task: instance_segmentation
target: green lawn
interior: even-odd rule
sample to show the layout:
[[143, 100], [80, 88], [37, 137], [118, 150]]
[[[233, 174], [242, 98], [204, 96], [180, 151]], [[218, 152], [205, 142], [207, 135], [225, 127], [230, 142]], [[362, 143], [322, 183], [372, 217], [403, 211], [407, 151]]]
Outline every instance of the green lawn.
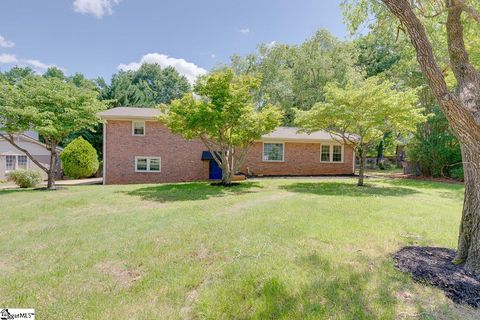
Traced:
[[39, 319], [342, 319], [474, 319], [480, 315], [467, 307], [455, 306], [438, 290], [415, 283], [408, 276], [394, 270], [391, 255], [403, 246], [412, 244], [455, 247], [464, 187], [457, 185], [407, 180], [368, 180], [368, 187], [357, 188], [354, 179], [341, 179], [259, 179], [226, 189], [203, 183], [160, 185], [100, 186], [68, 187], [59, 191], [9, 190], [0, 191], [0, 215], [2, 226], [0, 234], [0, 307], [34, 307]]

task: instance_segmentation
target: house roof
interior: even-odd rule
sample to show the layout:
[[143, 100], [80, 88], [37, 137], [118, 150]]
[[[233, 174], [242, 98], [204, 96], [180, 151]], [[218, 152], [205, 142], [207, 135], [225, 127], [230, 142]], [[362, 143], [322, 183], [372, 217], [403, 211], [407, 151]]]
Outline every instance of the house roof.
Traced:
[[294, 141], [324, 141], [338, 139], [340, 137], [336, 137], [325, 131], [317, 131], [310, 133], [299, 132], [300, 128], [294, 127], [279, 127], [270, 133], [262, 136], [262, 140], [271, 140]]
[[[292, 127], [279, 127], [268, 134], [262, 136], [260, 141], [282, 141], [313, 142], [332, 141], [334, 140], [341, 141], [340, 137], [331, 134], [325, 131], [317, 131], [310, 133], [299, 132], [300, 128]], [[104, 120], [156, 120], [161, 114], [161, 110], [154, 108], [124, 107], [116, 107], [99, 113], [99, 116]]]
[[126, 107], [114, 107], [116, 108], [109, 109], [98, 114], [101, 118], [105, 120], [112, 119], [129, 119], [150, 120], [155, 120], [161, 113], [159, 109], [155, 108]]
[[[19, 133], [21, 134], [13, 134], [14, 137], [18, 139], [22, 139], [39, 145], [47, 149], [48, 149], [47, 145], [39, 141], [40, 140], [33, 137], [29, 134], [23, 133]], [[57, 145], [56, 150], [60, 152], [63, 151], [63, 148]], [[6, 140], [4, 138], [0, 137], [0, 141]]]

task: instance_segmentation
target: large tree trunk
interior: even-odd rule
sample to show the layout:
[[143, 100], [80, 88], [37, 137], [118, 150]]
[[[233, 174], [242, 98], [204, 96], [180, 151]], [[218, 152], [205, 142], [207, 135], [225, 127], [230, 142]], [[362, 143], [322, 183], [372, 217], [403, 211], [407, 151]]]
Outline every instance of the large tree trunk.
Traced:
[[55, 178], [57, 166], [57, 156], [56, 145], [52, 143], [50, 146], [51, 150], [50, 151], [50, 166], [48, 172], [47, 189], [51, 190], [55, 190], [56, 189], [55, 182]]
[[465, 46], [463, 36], [463, 27], [461, 19], [462, 13], [465, 9], [465, 3], [455, 0], [446, 0], [445, 4], [448, 9], [447, 29], [448, 41], [448, 49], [452, 70], [457, 81], [457, 93], [453, 93], [449, 90], [442, 72], [437, 63], [434, 55], [432, 46], [428, 38], [424, 27], [414, 12], [408, 0], [382, 0], [389, 9], [401, 22], [408, 32], [411, 41], [417, 53], [417, 59], [429, 86], [447, 118], [453, 131], [461, 143], [465, 172], [465, 195], [456, 262], [465, 262], [465, 267], [469, 270], [480, 274], [480, 73], [471, 64]]
[[465, 262], [465, 266], [470, 270], [476, 271], [480, 271], [480, 141], [472, 141], [476, 146], [476, 150], [472, 151], [471, 148], [462, 145], [462, 153], [464, 161], [465, 187], [465, 192], [463, 212], [458, 241], [458, 247], [456, 259], [457, 263]]
[[222, 185], [228, 186], [231, 185], [232, 181], [232, 174], [233, 176], [232, 167], [233, 156], [231, 150], [227, 150], [223, 152], [222, 159], [221, 167], [222, 169]]
[[360, 148], [359, 151], [360, 164], [359, 173], [359, 177], [358, 181], [357, 186], [364, 186], [365, 171], [366, 163], [366, 151], [362, 148]]

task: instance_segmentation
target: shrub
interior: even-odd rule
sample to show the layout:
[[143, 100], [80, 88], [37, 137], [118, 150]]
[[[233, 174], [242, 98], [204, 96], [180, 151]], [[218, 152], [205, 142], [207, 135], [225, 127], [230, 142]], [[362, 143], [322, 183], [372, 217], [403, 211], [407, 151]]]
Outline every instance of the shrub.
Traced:
[[8, 178], [21, 188], [30, 188], [35, 186], [41, 182], [42, 180], [41, 174], [39, 171], [31, 170], [19, 169], [13, 171], [9, 173]]
[[378, 165], [379, 169], [382, 170], [388, 170], [392, 169], [393, 165], [389, 160], [381, 160]]
[[457, 166], [457, 167], [451, 170], [450, 173], [451, 178], [463, 181], [464, 179], [464, 170], [463, 166]]
[[90, 177], [96, 173], [99, 167], [99, 163], [96, 150], [94, 149], [92, 145], [81, 137], [78, 137], [68, 144], [60, 155], [62, 162], [62, 167], [65, 175], [77, 179]]

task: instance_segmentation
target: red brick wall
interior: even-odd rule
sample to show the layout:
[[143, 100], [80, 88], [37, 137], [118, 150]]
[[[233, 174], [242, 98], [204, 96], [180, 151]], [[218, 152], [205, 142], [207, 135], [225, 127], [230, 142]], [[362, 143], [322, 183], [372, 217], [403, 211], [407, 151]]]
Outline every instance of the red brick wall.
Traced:
[[[105, 184], [151, 183], [208, 180], [209, 174], [209, 161], [201, 161], [201, 153], [206, 149], [199, 140], [187, 141], [180, 136], [172, 134], [164, 125], [155, 121], [146, 121], [145, 136], [132, 136], [132, 121], [108, 120], [106, 127], [106, 159]], [[344, 163], [320, 163], [320, 143], [285, 143], [285, 162], [262, 162], [263, 144], [258, 141], [250, 150], [241, 172], [247, 173], [247, 166], [253, 175], [322, 175], [353, 174], [353, 149], [349, 146], [344, 147]], [[161, 157], [161, 172], [135, 172], [135, 156]]]
[[[155, 121], [146, 121], [145, 136], [132, 136], [132, 121], [108, 120], [106, 127], [106, 160], [105, 183], [111, 184], [174, 182], [185, 181], [208, 180], [209, 161], [201, 161], [202, 151], [206, 150], [201, 141], [186, 141], [180, 136], [172, 134], [164, 125]], [[161, 157], [161, 172], [135, 172], [135, 156]]]
[[263, 157], [263, 142], [257, 142], [249, 151], [247, 158], [242, 168], [242, 172], [247, 173], [247, 167], [252, 175], [290, 175], [294, 176], [321, 175], [340, 175], [353, 173], [353, 160], [354, 152], [352, 147], [348, 145], [344, 145], [344, 159], [343, 163], [320, 163], [320, 143], [300, 143], [286, 142], [284, 146], [284, 162], [266, 162], [262, 161]]

